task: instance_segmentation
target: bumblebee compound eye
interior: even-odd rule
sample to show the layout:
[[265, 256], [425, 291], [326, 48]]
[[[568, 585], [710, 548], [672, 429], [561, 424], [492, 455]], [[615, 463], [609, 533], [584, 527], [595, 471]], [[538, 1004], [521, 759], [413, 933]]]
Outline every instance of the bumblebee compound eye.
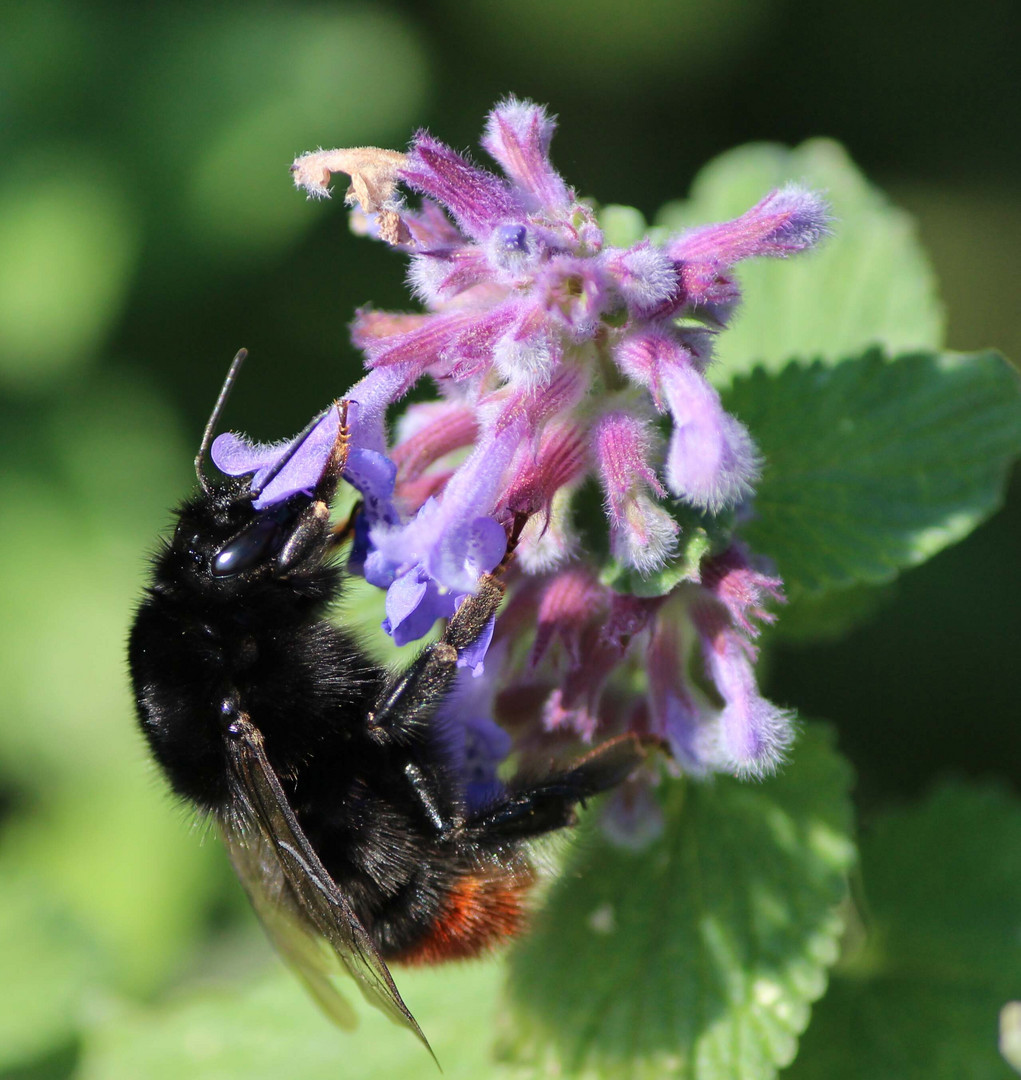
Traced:
[[263, 511], [213, 556], [210, 571], [213, 577], [222, 578], [233, 576], [261, 565], [277, 556], [286, 545], [302, 512], [310, 504], [306, 496], [296, 500], [292, 499]]

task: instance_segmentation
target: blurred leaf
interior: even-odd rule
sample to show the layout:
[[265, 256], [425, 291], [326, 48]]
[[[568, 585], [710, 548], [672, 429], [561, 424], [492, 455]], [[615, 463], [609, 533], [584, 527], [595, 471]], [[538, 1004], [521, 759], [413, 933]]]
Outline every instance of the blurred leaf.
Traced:
[[42, 880], [19, 873], [5, 860], [0, 861], [0, 1071], [41, 1058], [71, 1040], [80, 1027], [86, 990], [101, 979], [102, 962], [100, 952], [69, 909], [60, 903]]
[[155, 546], [157, 530], [169, 528], [173, 506], [196, 485], [192, 464], [200, 435], [186, 442], [179, 421], [151, 383], [134, 372], [119, 370], [92, 373], [85, 385], [68, 385], [66, 396], [55, 402], [40, 434], [47, 444], [65, 489], [61, 494], [79, 523], [75, 536], [77, 546], [87, 539], [115, 561], [119, 577], [133, 590], [140, 581], [150, 552]]
[[8, 178], [0, 189], [0, 381], [10, 386], [30, 386], [55, 378], [91, 359], [120, 314], [134, 267], [137, 245], [132, 209], [102, 168], [84, 159], [80, 148], [44, 144], [33, 149], [31, 159], [7, 160]]
[[[392, 1080], [440, 1076], [420, 1042], [373, 1009], [364, 1009], [358, 1030], [350, 1034], [330, 1026], [292, 976], [281, 974], [252, 985], [194, 991], [190, 997], [159, 1009], [122, 1015], [97, 1026], [88, 1036], [78, 1080], [177, 1080], [185, 1075], [190, 1080], [321, 1080], [326, 1077], [350, 1076], [365, 1080]], [[433, 969], [394, 970], [401, 991], [428, 1036], [447, 1080], [475, 1080], [504, 1074], [494, 1067], [490, 1051], [501, 969], [496, 963], [476, 962]]]
[[188, 477], [189, 456], [166, 409], [140, 381], [122, 376], [69, 387], [68, 398], [33, 426], [33, 452], [0, 478], [5, 520], [0, 536], [0, 561], [18, 571], [0, 577], [0, 652], [5, 657], [0, 680], [6, 715], [0, 726], [0, 769], [24, 799], [5, 823], [4, 858], [43, 882], [106, 951], [106, 976], [133, 990], [152, 990], [184, 962], [228, 873], [215, 843], [202, 850], [188, 811], [173, 803], [149, 758], [134, 718], [125, 662], [126, 637], [156, 529], [169, 519], [167, 507]]
[[1004, 1058], [1017, 1072], [1021, 1074], [1021, 1001], [1013, 1001], [1004, 1006], [1000, 1012], [1000, 1049]]
[[102, 47], [94, 20], [83, 10], [65, 0], [5, 0], [3, 11], [3, 33], [0, 37], [0, 101], [3, 107], [5, 126], [2, 133], [9, 137], [16, 125], [16, 117], [24, 123], [26, 112], [35, 122], [48, 111], [67, 108], [67, 98], [88, 77], [98, 49]]
[[745, 298], [734, 324], [718, 337], [714, 374], [722, 383], [760, 363], [770, 370], [782, 369], [790, 358], [838, 360], [878, 343], [890, 354], [917, 348], [938, 348], [942, 345], [944, 320], [931, 267], [917, 239], [913, 221], [866, 181], [839, 144], [816, 138], [792, 150], [773, 144], [751, 144], [719, 156], [695, 177], [690, 200], [665, 206], [656, 221], [665, 233], [739, 216], [773, 189], [793, 180], [822, 191], [831, 203], [835, 217], [834, 234], [816, 250], [788, 260], [762, 259], [740, 264], [736, 270]]
[[123, 377], [97, 380], [88, 388], [70, 387], [68, 396], [34, 429], [32, 458], [0, 476], [0, 497], [5, 509], [4, 529], [0, 531], [0, 561], [18, 571], [0, 577], [0, 605], [7, 616], [0, 624], [0, 649], [6, 660], [0, 683], [11, 722], [0, 723], [0, 766], [29, 788], [48, 792], [54, 784], [91, 776], [100, 787], [109, 773], [137, 767], [140, 738], [135, 734], [124, 658], [128, 629], [157, 530], [169, 522], [169, 506], [188, 481], [189, 457], [174, 423], [151, 389]]
[[619, 247], [629, 247], [641, 241], [648, 231], [648, 226], [641, 211], [630, 206], [612, 204], [598, 209], [598, 222], [604, 233], [605, 243]]
[[637, 853], [611, 848], [591, 833], [579, 843], [537, 917], [534, 931], [512, 955], [510, 990], [518, 1025], [507, 1041], [511, 1053], [568, 1075], [752, 1080], [773, 1075], [793, 1058], [812, 1003], [825, 990], [827, 968], [836, 959], [841, 920], [833, 908], [844, 894], [846, 874], [855, 857], [850, 835], [849, 770], [832, 748], [828, 731], [812, 726], [794, 748], [791, 765], [779, 776], [757, 785], [720, 777], [712, 782], [667, 785], [665, 834], [648, 848]]
[[719, 63], [734, 64], [744, 48], [749, 47], [774, 10], [763, 0], [718, 0], [710, 5], [691, 0], [648, 0], [630, 5], [624, 14], [613, 0], [559, 0], [554, 5], [540, 0], [518, 0], [513, 4], [495, 4], [482, 0], [445, 0], [449, 18], [456, 18], [461, 32], [476, 42], [483, 42], [486, 53], [503, 52], [518, 71], [529, 70], [528, 63], [541, 66], [544, 84], [554, 71], [574, 89], [591, 83], [612, 85], [616, 97], [630, 97], [650, 80], [701, 79]]
[[886, 362], [876, 350], [833, 367], [792, 363], [776, 376], [760, 369], [735, 381], [725, 404], [749, 426], [767, 462], [754, 504], [756, 515], [742, 531], [754, 550], [774, 558], [787, 585], [813, 592], [860, 583], [881, 584], [963, 537], [1000, 506], [1010, 464], [1021, 451], [1021, 380], [996, 353], [912, 355]]
[[900, 1080], [1005, 1080], [1011, 1074], [997, 1051], [997, 1017], [1004, 1002], [1018, 991], [1021, 954], [1021, 803], [1004, 791], [949, 783], [920, 805], [883, 815], [862, 842], [862, 876], [866, 893], [868, 938], [862, 954], [851, 958], [819, 1007], [789, 1078], [793, 1080], [869, 1080], [893, 1076]]
[[155, 773], [155, 766], [143, 761], [136, 744], [135, 753], [122, 756], [123, 776], [109, 770], [100, 777], [83, 773], [77, 786], [58, 789], [32, 816], [9, 818], [4, 833], [5, 861], [11, 866], [25, 869], [45, 885], [105, 951], [107, 980], [132, 993], [151, 992], [180, 970], [207, 923], [215, 896], [229, 873], [217, 841], [191, 825], [192, 812], [174, 804]]
[[[167, 15], [167, 32], [138, 96], [139, 123], [151, 130], [153, 162], [165, 162], [172, 175], [185, 173], [169, 200], [185, 199], [181, 211], [189, 222], [190, 240], [212, 254], [235, 258], [240, 253], [272, 252], [315, 223], [316, 213], [294, 189], [288, 169], [295, 155], [321, 145], [385, 144], [388, 137], [404, 145], [427, 87], [427, 60], [411, 26], [392, 11], [370, 6], [323, 7], [260, 5], [241, 8], [214, 7], [181, 23], [179, 11]], [[166, 101], [176, 103], [168, 123]]]

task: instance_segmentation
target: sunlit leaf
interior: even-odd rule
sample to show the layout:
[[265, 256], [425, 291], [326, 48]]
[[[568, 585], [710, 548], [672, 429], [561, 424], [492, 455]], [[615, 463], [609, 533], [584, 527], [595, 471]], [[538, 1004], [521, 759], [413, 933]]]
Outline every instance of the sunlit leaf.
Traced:
[[517, 1021], [507, 1034], [508, 1052], [528, 1062], [555, 1063], [560, 1076], [754, 1080], [770, 1077], [792, 1060], [813, 1001], [825, 990], [827, 968], [836, 958], [841, 921], [835, 911], [855, 852], [850, 838], [849, 771], [822, 730], [810, 727], [792, 751], [792, 762], [779, 776], [757, 785], [720, 777], [711, 783], [669, 784], [666, 791], [664, 835], [651, 846], [636, 853], [613, 848], [591, 833], [579, 842], [536, 920], [535, 930], [512, 955], [510, 989]]
[[725, 403], [751, 428], [766, 463], [755, 501], [755, 515], [742, 532], [754, 550], [774, 558], [788, 586], [813, 592], [860, 583], [881, 584], [966, 535], [1001, 504], [1009, 467], [1021, 451], [1021, 379], [997, 353], [909, 355], [887, 362], [877, 350], [832, 366], [791, 364], [774, 376], [761, 369], [735, 381]]

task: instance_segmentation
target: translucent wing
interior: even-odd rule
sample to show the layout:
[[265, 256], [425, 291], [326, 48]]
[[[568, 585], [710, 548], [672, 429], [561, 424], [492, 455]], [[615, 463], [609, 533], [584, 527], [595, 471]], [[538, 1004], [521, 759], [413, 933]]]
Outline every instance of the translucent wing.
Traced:
[[232, 863], [268, 933], [286, 961], [295, 969], [326, 1014], [341, 1026], [351, 1028], [356, 1022], [354, 1011], [329, 978], [339, 967], [353, 978], [368, 1001], [398, 1023], [411, 1029], [431, 1052], [428, 1041], [402, 999], [386, 965], [351, 906], [323, 866], [304, 833], [265, 754], [261, 732], [244, 716], [231, 725], [234, 737], [229, 743], [231, 770], [239, 786], [236, 812], [219, 823]]

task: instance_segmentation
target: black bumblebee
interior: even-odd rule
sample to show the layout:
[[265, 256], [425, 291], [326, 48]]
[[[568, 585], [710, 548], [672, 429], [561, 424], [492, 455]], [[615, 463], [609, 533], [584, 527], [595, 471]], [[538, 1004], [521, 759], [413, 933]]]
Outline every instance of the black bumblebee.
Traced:
[[[345, 577], [334, 556], [340, 543], [329, 514], [347, 458], [346, 405], [340, 401], [340, 435], [315, 489], [256, 511], [250, 475], [211, 482], [202, 471], [216, 424], [245, 351], [238, 354], [206, 429], [195, 467], [202, 491], [179, 507], [174, 537], [159, 550], [130, 635], [129, 659], [140, 724], [174, 791], [216, 819], [236, 871], [271, 938], [329, 1016], [344, 1027], [354, 1024], [354, 1013], [329, 978], [339, 968], [353, 976], [368, 999], [426, 1041], [395, 985], [385, 961], [424, 963], [476, 955], [523, 928], [532, 871], [523, 842], [573, 823], [575, 804], [624, 780], [641, 757], [634, 739], [616, 739], [569, 768], [532, 781], [517, 777], [486, 805], [472, 809], [435, 724], [437, 710], [451, 692], [459, 653], [478, 641], [504, 594], [499, 572], [482, 577], [477, 593], [463, 602], [438, 642], [425, 648], [404, 673], [394, 676], [370, 660], [348, 633], [328, 620]], [[275, 472], [297, 451], [312, 425], [284, 452]]]

